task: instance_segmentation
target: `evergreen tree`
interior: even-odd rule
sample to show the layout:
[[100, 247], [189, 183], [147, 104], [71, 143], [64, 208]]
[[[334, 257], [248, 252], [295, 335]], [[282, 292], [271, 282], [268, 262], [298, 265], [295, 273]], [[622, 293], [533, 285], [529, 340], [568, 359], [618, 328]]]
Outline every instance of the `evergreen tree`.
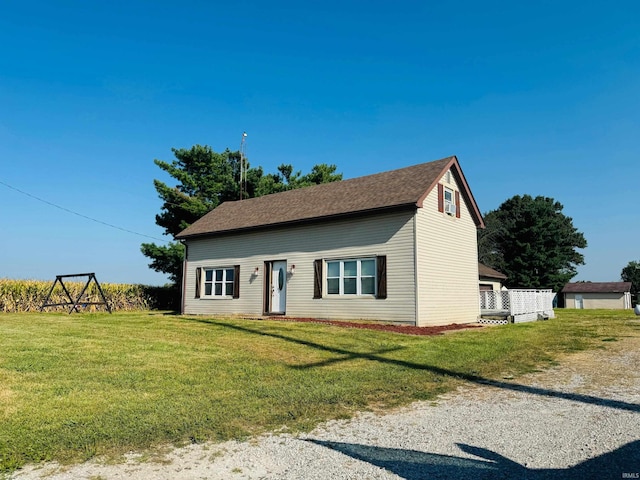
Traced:
[[574, 227], [572, 219], [562, 213], [563, 205], [551, 198], [539, 196], [534, 198], [529, 195], [522, 195], [506, 200], [497, 210], [491, 211], [484, 216], [486, 228], [478, 233], [479, 261], [509, 276], [505, 283], [511, 288], [550, 288], [556, 293], [577, 274], [576, 266], [584, 264], [584, 256], [575, 250], [584, 248], [588, 245], [582, 233]]
[[[156, 165], [176, 180], [176, 185], [172, 187], [155, 178], [154, 185], [163, 203], [160, 213], [156, 215], [156, 224], [164, 228], [166, 235], [173, 237], [207, 213], [226, 201], [240, 200], [240, 175], [241, 159], [240, 152], [232, 152], [228, 149], [221, 153], [214, 152], [209, 146], [196, 145], [189, 149], [171, 149], [176, 159], [170, 163], [162, 160], [153, 160]], [[246, 180], [243, 190], [243, 198], [249, 198], [311, 185], [341, 180], [343, 174], [335, 173], [337, 166], [323, 164], [315, 165], [309, 174], [304, 175], [299, 171], [295, 172], [291, 165], [280, 165], [276, 174], [264, 174], [261, 167], [253, 168], [246, 162]], [[171, 281], [177, 285], [181, 283], [184, 248], [180, 242], [171, 242], [167, 245], [157, 245], [153, 243], [142, 243], [141, 248], [142, 253], [151, 260], [149, 267], [158, 272], [166, 273]]]

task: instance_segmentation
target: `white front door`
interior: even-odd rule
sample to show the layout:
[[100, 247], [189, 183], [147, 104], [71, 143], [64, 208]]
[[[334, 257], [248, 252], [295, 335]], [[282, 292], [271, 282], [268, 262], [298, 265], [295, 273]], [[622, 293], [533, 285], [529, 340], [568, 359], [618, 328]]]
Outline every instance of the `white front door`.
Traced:
[[583, 296], [581, 295], [576, 295], [575, 298], [575, 308], [578, 309], [583, 309], [584, 307]]
[[286, 310], [286, 284], [287, 276], [286, 271], [287, 265], [287, 261], [276, 261], [272, 263], [271, 276], [271, 313], [275, 313], [284, 314]]

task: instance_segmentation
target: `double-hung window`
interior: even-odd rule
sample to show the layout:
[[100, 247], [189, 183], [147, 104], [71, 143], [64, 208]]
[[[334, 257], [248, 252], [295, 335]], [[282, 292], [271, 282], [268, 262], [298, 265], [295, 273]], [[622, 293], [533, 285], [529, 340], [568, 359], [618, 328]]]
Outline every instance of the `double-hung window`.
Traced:
[[442, 183], [438, 183], [438, 211], [445, 213], [456, 218], [460, 218], [461, 214], [460, 209], [461, 205], [460, 200], [460, 192], [444, 185]]
[[204, 268], [204, 297], [232, 297], [234, 294], [234, 268], [216, 268], [214, 269]]
[[326, 262], [327, 270], [327, 295], [376, 295], [376, 258], [363, 258], [361, 259], [331, 260]]
[[446, 186], [444, 189], [444, 208], [445, 212], [452, 215], [456, 215], [456, 205], [454, 197], [454, 191]]

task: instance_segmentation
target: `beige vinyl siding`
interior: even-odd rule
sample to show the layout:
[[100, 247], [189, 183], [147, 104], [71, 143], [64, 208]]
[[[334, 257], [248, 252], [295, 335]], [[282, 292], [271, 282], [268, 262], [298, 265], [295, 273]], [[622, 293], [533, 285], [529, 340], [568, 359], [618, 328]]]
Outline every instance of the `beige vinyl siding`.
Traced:
[[576, 303], [575, 299], [576, 295], [581, 295], [583, 300], [583, 309], [625, 309], [624, 298], [624, 294], [620, 293], [583, 293], [581, 294], [567, 293], [565, 299], [565, 308], [576, 308]]
[[[424, 201], [423, 208], [418, 209], [416, 220], [417, 295], [418, 301], [418, 326], [475, 322], [479, 315], [479, 296], [477, 252], [477, 228], [464, 201], [464, 197], [460, 194], [460, 219], [438, 211], [438, 189], [434, 188]], [[446, 174], [440, 182], [459, 192], [454, 175], [450, 175], [450, 183], [446, 183]]]
[[[286, 302], [286, 316], [301, 317], [378, 320], [413, 324], [415, 317], [414, 281], [413, 212], [399, 212], [354, 219], [334, 220], [320, 223], [215, 237], [189, 240], [184, 312], [190, 314], [234, 314], [263, 315], [265, 278], [264, 261], [286, 260], [288, 272], [295, 264], [295, 273], [287, 275]], [[315, 259], [336, 259], [374, 257], [380, 255], [387, 255], [387, 299], [376, 299], [371, 297], [345, 298], [326, 297], [326, 279], [323, 282], [324, 299], [313, 299], [313, 263]], [[195, 299], [195, 273], [197, 267], [212, 267], [240, 265], [240, 299]], [[259, 270], [257, 275], [253, 274], [257, 266]]]

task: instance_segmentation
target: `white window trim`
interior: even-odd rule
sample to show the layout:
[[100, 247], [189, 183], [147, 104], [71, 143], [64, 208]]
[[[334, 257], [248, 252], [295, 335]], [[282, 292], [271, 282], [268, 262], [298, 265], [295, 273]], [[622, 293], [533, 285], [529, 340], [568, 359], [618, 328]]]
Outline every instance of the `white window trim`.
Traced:
[[[232, 277], [231, 281], [227, 279], [227, 273], [229, 270], [234, 271], [234, 266], [226, 266], [224, 267], [203, 267], [201, 273], [202, 277], [201, 280], [201, 298], [210, 299], [214, 298], [219, 299], [229, 299], [233, 298], [234, 281]], [[215, 292], [215, 283], [222, 284], [222, 294], [217, 295]], [[216, 271], [223, 271], [222, 281], [216, 281]], [[206, 278], [207, 271], [212, 271], [212, 280], [207, 282]], [[231, 294], [226, 294], [226, 285], [231, 283]], [[207, 284], [211, 284], [211, 294], [207, 294]]]
[[[325, 267], [326, 275], [324, 281], [326, 289], [325, 297], [336, 298], [340, 297], [345, 298], [375, 298], [377, 293], [377, 261], [376, 257], [359, 257], [357, 258], [341, 258], [325, 260]], [[355, 277], [346, 277], [356, 279], [356, 293], [344, 293], [344, 263], [353, 261], [357, 262], [357, 272]], [[374, 285], [374, 289], [373, 293], [362, 293], [362, 278], [373, 278]], [[362, 261], [374, 261], [374, 270], [373, 275], [362, 276]], [[333, 276], [329, 276], [329, 263], [340, 263], [340, 272], [338, 277]], [[335, 279], [339, 279], [339, 293], [329, 293], [329, 279]]]

